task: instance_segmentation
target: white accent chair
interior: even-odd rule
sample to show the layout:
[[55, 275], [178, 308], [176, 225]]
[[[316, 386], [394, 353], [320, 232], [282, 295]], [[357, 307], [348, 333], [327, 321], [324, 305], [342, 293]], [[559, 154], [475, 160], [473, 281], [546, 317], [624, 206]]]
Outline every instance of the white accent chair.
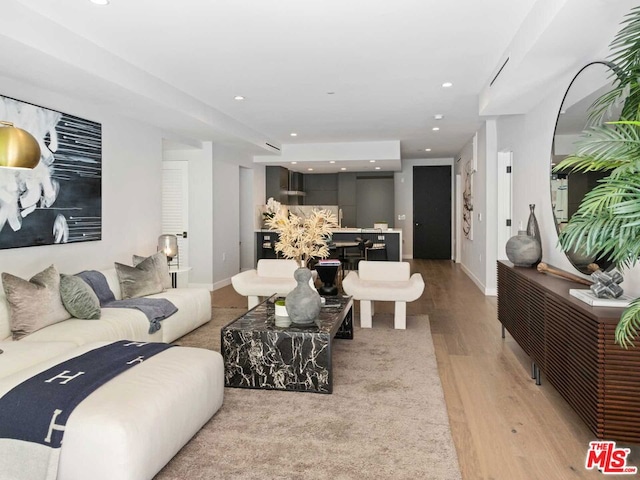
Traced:
[[424, 290], [424, 282], [422, 276], [418, 273], [410, 274], [410, 266], [408, 262], [379, 261], [360, 261], [358, 271], [351, 271], [343, 281], [342, 285], [345, 293], [360, 301], [360, 328], [371, 328], [374, 311], [373, 301], [395, 301], [394, 320], [394, 329], [406, 329], [406, 303], [418, 299]]
[[255, 307], [260, 301], [260, 297], [266, 297], [276, 294], [284, 296], [296, 287], [297, 283], [294, 277], [294, 272], [299, 266], [295, 260], [287, 259], [260, 259], [257, 264], [257, 269], [248, 270], [235, 275], [231, 279], [234, 289], [240, 294], [248, 297], [248, 309]]

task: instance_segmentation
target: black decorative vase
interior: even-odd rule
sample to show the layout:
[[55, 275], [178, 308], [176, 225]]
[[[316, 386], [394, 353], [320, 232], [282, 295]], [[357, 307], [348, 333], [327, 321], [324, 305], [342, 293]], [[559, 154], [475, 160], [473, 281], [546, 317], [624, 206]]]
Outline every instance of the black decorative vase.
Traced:
[[310, 280], [312, 277], [311, 271], [307, 268], [298, 268], [294, 273], [294, 277], [298, 285], [286, 296], [285, 304], [290, 319], [292, 323], [302, 325], [308, 325], [313, 324], [318, 317], [321, 307], [321, 298], [317, 291], [310, 286]]
[[535, 204], [529, 204], [530, 214], [528, 219], [526, 233], [537, 241], [540, 250], [539, 257], [534, 263], [536, 264], [540, 262], [542, 258], [542, 251], [541, 236], [540, 231], [535, 213]]

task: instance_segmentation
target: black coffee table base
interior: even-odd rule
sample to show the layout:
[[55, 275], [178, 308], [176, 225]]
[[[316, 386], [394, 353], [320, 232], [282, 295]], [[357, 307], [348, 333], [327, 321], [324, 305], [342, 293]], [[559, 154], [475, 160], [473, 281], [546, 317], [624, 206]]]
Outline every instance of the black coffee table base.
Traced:
[[332, 393], [333, 387], [332, 364], [332, 346], [333, 338], [353, 339], [353, 303], [351, 298], [334, 297], [326, 300], [327, 304], [321, 311], [317, 324], [312, 326], [300, 326], [276, 327], [273, 303], [275, 296], [267, 300], [223, 328], [221, 332], [221, 342], [225, 368], [225, 386], [233, 387], [271, 389], [323, 393]]

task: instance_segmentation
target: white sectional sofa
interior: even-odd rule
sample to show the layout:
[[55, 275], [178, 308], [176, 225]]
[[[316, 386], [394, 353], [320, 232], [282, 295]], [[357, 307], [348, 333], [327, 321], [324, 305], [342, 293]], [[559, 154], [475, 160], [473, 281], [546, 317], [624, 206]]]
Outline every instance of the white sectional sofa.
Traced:
[[[161, 321], [162, 329], [149, 335], [149, 321], [143, 313], [135, 309], [123, 308], [102, 308], [100, 320], [88, 320], [72, 318], [46, 327], [30, 334], [19, 341], [24, 342], [71, 342], [76, 345], [82, 345], [89, 342], [110, 341], [125, 339], [139, 341], [164, 342], [169, 343], [211, 320], [211, 293], [205, 289], [179, 288], [167, 290], [161, 293], [147, 296], [146, 298], [165, 298], [178, 307], [178, 312]], [[12, 341], [9, 318], [9, 306], [4, 295], [0, 289], [0, 341]], [[101, 270], [117, 300], [123, 299], [116, 269]]]
[[[224, 389], [223, 360], [218, 352], [198, 348], [174, 347], [158, 354], [119, 375], [93, 392], [73, 411], [66, 425], [57, 476], [57, 480], [138, 480], [151, 479], [222, 406]], [[211, 319], [211, 295], [207, 289], [180, 288], [167, 290], [146, 298], [166, 298], [178, 308], [177, 312], [162, 321], [160, 330], [150, 335], [148, 318], [139, 310], [127, 308], [102, 308], [100, 318], [95, 320], [69, 319], [45, 327], [17, 340], [13, 340], [10, 325], [10, 308], [4, 294], [0, 293], [0, 397], [25, 380], [68, 359], [117, 340], [130, 340], [144, 342], [171, 342]], [[0, 438], [0, 480], [44, 478], [36, 465], [12, 463], [10, 441]], [[122, 296], [116, 269], [102, 271], [117, 300]]]

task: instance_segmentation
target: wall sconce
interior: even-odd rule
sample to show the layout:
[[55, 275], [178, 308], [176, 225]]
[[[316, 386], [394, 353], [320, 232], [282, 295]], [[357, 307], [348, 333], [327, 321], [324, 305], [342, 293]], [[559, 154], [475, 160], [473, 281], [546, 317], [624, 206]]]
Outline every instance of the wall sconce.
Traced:
[[32, 169], [38, 165], [40, 159], [41, 151], [38, 141], [28, 132], [22, 129], [15, 127], [12, 122], [0, 121], [0, 167], [22, 169]]
[[158, 237], [158, 250], [164, 252], [167, 257], [168, 264], [172, 259], [178, 255], [178, 249], [177, 236], [169, 234], [164, 234]]

